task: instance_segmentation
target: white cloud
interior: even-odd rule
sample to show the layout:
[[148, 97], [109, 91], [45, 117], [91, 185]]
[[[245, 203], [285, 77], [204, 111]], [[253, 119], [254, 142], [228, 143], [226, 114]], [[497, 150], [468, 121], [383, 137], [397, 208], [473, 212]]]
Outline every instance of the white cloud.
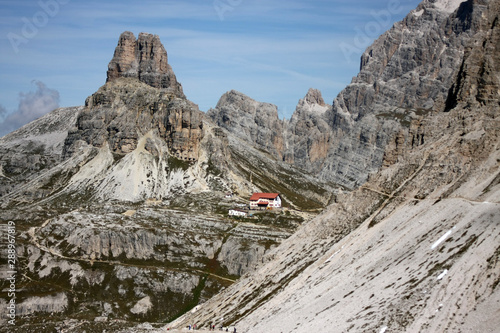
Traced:
[[36, 86], [36, 91], [31, 91], [27, 93], [21, 92], [19, 95], [20, 99], [18, 109], [12, 113], [6, 115], [6, 109], [0, 106], [0, 115], [3, 115], [3, 119], [0, 125], [0, 137], [34, 120], [59, 107], [59, 92], [53, 89], [46, 87], [44, 83], [39, 81], [32, 81]]

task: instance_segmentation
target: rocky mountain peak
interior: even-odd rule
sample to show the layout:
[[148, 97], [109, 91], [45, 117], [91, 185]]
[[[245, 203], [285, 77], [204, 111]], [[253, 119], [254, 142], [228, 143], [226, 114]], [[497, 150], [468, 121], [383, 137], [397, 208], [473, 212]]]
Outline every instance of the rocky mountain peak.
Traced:
[[306, 101], [311, 104], [317, 104], [321, 106], [325, 106], [326, 105], [322, 97], [321, 91], [318, 90], [313, 88], [310, 88], [307, 93], [304, 99]]
[[281, 159], [283, 148], [283, 125], [281, 120], [279, 119], [277, 106], [269, 103], [259, 102], [240, 92], [232, 90], [222, 95], [215, 108], [207, 111], [207, 115], [219, 126], [233, 133], [237, 136], [256, 145], [256, 146], [269, 152], [273, 155]]
[[159, 36], [147, 33], [140, 33], [137, 39], [132, 32], [126, 31], [121, 34], [113, 57], [108, 66], [107, 77], [107, 83], [121, 77], [130, 77], [135, 78], [153, 87], [172, 90], [176, 95], [183, 96], [182, 86], [177, 80], [172, 68], [168, 63], [168, 58], [167, 53], [160, 40]]
[[[108, 82], [86, 100], [85, 106], [59, 109], [0, 139], [0, 220], [15, 224], [20, 288], [15, 313], [22, 319], [13, 331], [77, 330], [135, 332], [178, 331], [194, 323], [202, 329], [214, 323], [249, 333], [308, 332], [494, 332], [499, 325], [500, 277], [500, 164], [500, 0], [423, 0], [421, 5], [368, 48], [362, 58], [362, 71], [331, 105], [325, 103], [319, 91], [311, 88], [299, 102], [291, 120], [279, 119], [276, 105], [257, 101], [235, 90], [228, 91], [206, 115], [184, 97], [167, 61], [167, 55], [157, 35], [122, 33], [108, 72]], [[285, 210], [256, 212], [252, 219], [228, 217], [228, 209], [247, 204], [251, 192], [280, 192]], [[178, 318], [163, 328], [157, 325]]]
[[306, 112], [307, 113], [311, 113], [323, 114], [332, 107], [325, 103], [323, 99], [320, 91], [316, 89], [310, 88], [307, 93], [305, 97], [299, 101], [294, 114]]
[[[85, 106], [78, 115], [73, 128], [69, 131], [64, 143], [62, 158], [67, 160], [72, 158], [83, 149], [101, 152], [99, 163], [103, 165], [101, 182], [106, 183], [114, 182], [117, 186], [112, 190], [98, 193], [100, 197], [136, 200], [151, 196], [161, 196], [169, 191], [168, 185], [162, 189], [157, 185], [165, 180], [165, 174], [154, 174], [144, 169], [150, 167], [154, 169], [163, 164], [163, 170], [168, 170], [168, 158], [192, 162], [198, 160], [200, 144], [203, 137], [203, 114], [195, 104], [186, 99], [172, 69], [167, 60], [167, 53], [157, 35], [141, 33], [137, 39], [132, 32], [123, 32], [120, 37], [112, 59], [109, 64], [106, 84], [86, 99]], [[128, 169], [132, 163], [142, 167], [124, 176], [115, 174], [109, 155], [120, 156], [122, 163], [119, 168]], [[131, 184], [133, 188], [119, 190], [121, 184]], [[150, 181], [134, 182], [145, 175]], [[76, 184], [82, 184], [79, 179]], [[157, 176], [154, 181], [150, 180]]]

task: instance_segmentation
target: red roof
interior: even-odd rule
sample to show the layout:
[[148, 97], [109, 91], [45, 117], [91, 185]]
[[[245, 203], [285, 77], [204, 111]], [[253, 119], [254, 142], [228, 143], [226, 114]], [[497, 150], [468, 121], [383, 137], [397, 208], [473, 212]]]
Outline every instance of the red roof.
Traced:
[[257, 201], [260, 199], [267, 199], [272, 200], [276, 199], [279, 195], [279, 193], [255, 193], [251, 196], [250, 201]]

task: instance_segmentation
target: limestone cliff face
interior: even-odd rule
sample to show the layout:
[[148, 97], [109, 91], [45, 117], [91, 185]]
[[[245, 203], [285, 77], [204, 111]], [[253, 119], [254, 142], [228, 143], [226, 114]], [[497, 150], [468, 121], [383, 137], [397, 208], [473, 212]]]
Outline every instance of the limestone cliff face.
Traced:
[[[203, 114], [195, 104], [186, 99], [167, 60], [166, 51], [157, 36], [141, 33], [137, 41], [131, 32], [124, 32], [120, 37], [113, 59], [110, 61], [106, 84], [86, 99], [85, 106], [78, 114], [75, 125], [69, 130], [62, 150], [62, 155], [67, 164], [71, 164], [71, 177], [65, 189], [77, 193], [85, 189], [102, 199], [112, 199], [138, 201], [150, 198], [164, 198], [176, 190], [184, 191], [188, 188], [202, 188], [207, 185], [194, 180], [203, 176], [184, 175], [187, 164], [196, 162], [200, 158], [201, 142], [203, 138]], [[82, 160], [74, 164], [78, 157]]]
[[[184, 98], [180, 98], [167, 91], [151, 87], [133, 78], [118, 78], [106, 84], [86, 100], [86, 106], [77, 119], [76, 128], [70, 131], [65, 146], [65, 155], [70, 156], [76, 148], [79, 140], [96, 147], [101, 147], [107, 143], [113, 152], [121, 154], [129, 153], [137, 148], [139, 138], [149, 133], [163, 140], [166, 145], [169, 154], [184, 160], [196, 160], [198, 156], [199, 143], [203, 136], [202, 113], [196, 105]], [[148, 144], [146, 148], [154, 155], [158, 157], [162, 153]]]
[[182, 86], [177, 80], [175, 75], [171, 67], [168, 63], [168, 58], [167, 53], [158, 36], [146, 33], [140, 33], [137, 40], [132, 32], [126, 31], [120, 37], [113, 57], [108, 66], [107, 77], [107, 83], [121, 77], [129, 77], [136, 78], [145, 83], [153, 87], [166, 89], [170, 90], [179, 96], [183, 96]]
[[206, 113], [217, 125], [228, 130], [246, 141], [254, 144], [258, 147], [267, 151], [281, 160], [283, 153], [284, 145], [282, 133], [283, 133], [283, 125], [278, 116], [277, 106], [267, 103], [258, 102], [243, 94], [234, 90], [231, 90], [223, 95], [218, 102], [215, 109], [211, 109]]
[[370, 46], [361, 57], [360, 73], [353, 80], [333, 101], [333, 108], [326, 116], [332, 128], [334, 138], [325, 165], [318, 175], [322, 178], [329, 178], [351, 188], [363, 183], [369, 174], [379, 169], [384, 160], [384, 155], [392, 154], [395, 147], [391, 147], [391, 153], [387, 153], [387, 145], [399, 141], [399, 149], [403, 140], [415, 145], [424, 140], [423, 134], [419, 132], [418, 123], [426, 113], [441, 111], [445, 108], [448, 93], [455, 80], [464, 51], [464, 47], [478, 28], [477, 21], [481, 18], [484, 5], [476, 1], [424, 1], [403, 20], [397, 23]]
[[[403, 20], [397, 23], [373, 43], [364, 53], [361, 58], [360, 72], [353, 80], [334, 100], [332, 106], [325, 105], [318, 91], [309, 91], [306, 97], [300, 101], [290, 121], [269, 120], [264, 117], [260, 128], [255, 121], [247, 122], [244, 131], [239, 124], [244, 119], [241, 103], [234, 103], [231, 99], [223, 98], [224, 103], [210, 112], [211, 117], [235, 133], [264, 132], [283, 130], [282, 135], [274, 135], [273, 141], [264, 135], [259, 136], [263, 140], [257, 144], [260, 148], [274, 147], [268, 151], [276, 157], [317, 175], [323, 181], [330, 181], [352, 189], [365, 182], [370, 174], [376, 172], [383, 164], [396, 161], [395, 151], [403, 148], [402, 144], [410, 142], [410, 146], [417, 146], [426, 140], [419, 123], [426, 114], [443, 110], [447, 104], [453, 104], [453, 97], [447, 97], [460, 69], [465, 47], [482, 26], [481, 19], [486, 9], [484, 1], [465, 1], [425, 0]], [[477, 93], [479, 100], [491, 93], [491, 81], [495, 79], [495, 75], [487, 75], [483, 81], [481, 91]], [[487, 74], [493, 71], [486, 58], [481, 63], [473, 64]], [[273, 143], [278, 140], [283, 142], [283, 150], [276, 149]], [[494, 55], [495, 43], [482, 47], [491, 49]], [[484, 52], [476, 47], [467, 52]], [[454, 90], [460, 89], [459, 85], [455, 85]]]
[[[490, 2], [487, 7], [484, 3], [480, 8], [482, 9], [481, 21], [477, 16], [471, 18], [469, 24], [476, 26], [479, 31], [465, 48], [465, 54], [461, 63], [457, 81], [453, 85], [450, 91], [447, 101], [447, 110], [455, 107], [459, 104], [467, 104], [476, 106], [487, 105], [498, 105], [500, 94], [500, 79], [498, 75], [500, 71], [500, 34], [498, 14], [500, 10], [498, 2]], [[483, 2], [477, 1], [475, 3], [481, 4]]]
[[[64, 152], [65, 157], [71, 156], [80, 146], [82, 142], [95, 147], [102, 147], [107, 144], [113, 153], [126, 154], [135, 150], [138, 146], [139, 139], [147, 135], [151, 136], [143, 147], [153, 155], [159, 157], [167, 153], [180, 159], [193, 161], [198, 159], [199, 144], [203, 135], [202, 114], [196, 105], [186, 99], [172, 69], [167, 60], [167, 54], [157, 35], [141, 33], [138, 39], [130, 32], [124, 32], [120, 37], [113, 57], [108, 66], [107, 83], [85, 101], [86, 107], [78, 117], [75, 128], [71, 130], [65, 143]], [[166, 145], [166, 152], [152, 143], [153, 137], [159, 138]]]
[[306, 170], [316, 172], [320, 170], [327, 156], [331, 137], [331, 129], [324, 117], [325, 113], [331, 109], [331, 105], [327, 105], [324, 101], [320, 91], [311, 88], [303, 99], [299, 100], [297, 107], [289, 122], [286, 123], [286, 130], [285, 134], [286, 146], [285, 161], [298, 166]]
[[330, 135], [331, 131], [324, 118], [326, 111], [332, 108], [324, 102], [319, 90], [311, 88], [304, 98], [300, 100], [291, 120], [279, 119], [276, 106], [268, 103], [259, 102], [239, 92], [233, 90], [226, 93], [222, 96], [214, 109], [210, 109], [207, 114], [216, 124], [242, 139], [267, 152], [277, 159], [310, 171], [319, 170], [327, 154]]
[[424, 1], [400, 22], [394, 24], [392, 28], [376, 40], [362, 55], [359, 75], [353, 79], [351, 84], [344, 89], [334, 101], [334, 112], [343, 114], [355, 121], [369, 113], [388, 112], [392, 108], [443, 109], [449, 87], [454, 81], [463, 51], [463, 45], [476, 28], [469, 22], [481, 16], [481, 7], [472, 5], [472, 1], [466, 2], [454, 1], [456, 12], [453, 7], [445, 9], [438, 5], [443, 1]]

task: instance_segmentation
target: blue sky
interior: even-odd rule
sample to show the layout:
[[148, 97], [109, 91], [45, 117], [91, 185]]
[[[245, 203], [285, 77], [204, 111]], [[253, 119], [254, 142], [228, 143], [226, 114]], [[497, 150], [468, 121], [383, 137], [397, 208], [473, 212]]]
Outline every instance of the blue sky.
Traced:
[[[349, 83], [359, 70], [359, 58], [364, 50], [372, 41], [418, 5], [419, 0], [264, 0], [198, 0], [190, 1], [168, 0], [157, 1], [61, 0], [0, 0], [0, 122], [8, 122], [8, 116], [23, 109], [24, 113], [16, 119], [30, 120], [30, 101], [35, 101], [32, 106], [32, 117], [37, 117], [55, 105], [66, 106], [83, 105], [86, 98], [105, 83], [107, 66], [112, 57], [119, 35], [128, 29], [137, 36], [140, 31], [159, 35], [168, 53], [169, 61], [188, 98], [205, 111], [215, 106], [222, 93], [232, 89], [240, 91], [259, 101], [277, 104], [281, 117], [290, 117], [299, 99], [303, 97], [310, 87], [320, 89], [326, 102], [331, 103], [336, 95]], [[38, 95], [45, 98], [44, 103], [35, 103]]]

